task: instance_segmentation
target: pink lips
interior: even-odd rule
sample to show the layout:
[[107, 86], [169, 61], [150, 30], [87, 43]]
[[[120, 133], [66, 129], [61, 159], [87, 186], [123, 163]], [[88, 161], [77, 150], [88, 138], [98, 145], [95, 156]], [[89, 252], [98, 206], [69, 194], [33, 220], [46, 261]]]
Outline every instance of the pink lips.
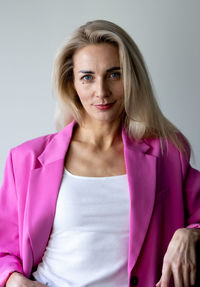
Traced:
[[115, 103], [108, 103], [110, 104], [100, 105], [95, 105], [96, 108], [100, 110], [105, 110], [110, 109], [113, 105]]

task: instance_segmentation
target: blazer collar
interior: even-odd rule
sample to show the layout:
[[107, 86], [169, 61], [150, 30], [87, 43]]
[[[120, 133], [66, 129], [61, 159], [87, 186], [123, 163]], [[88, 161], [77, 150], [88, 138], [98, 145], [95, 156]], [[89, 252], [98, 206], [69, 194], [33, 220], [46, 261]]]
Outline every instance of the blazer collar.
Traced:
[[60, 131], [61, 132], [56, 133], [52, 140], [49, 142], [44, 150], [40, 155], [38, 158], [42, 165], [46, 165], [58, 160], [63, 159], [64, 159], [67, 150], [70, 143], [73, 131], [74, 125], [75, 127], [76, 122], [74, 119], [69, 125], [65, 126], [65, 128]]
[[[69, 146], [73, 131], [74, 126], [76, 122], [73, 121], [59, 132], [55, 134], [44, 150], [38, 158], [42, 165], [40, 168], [33, 169], [31, 172], [28, 191], [27, 206], [25, 213], [25, 225], [28, 229], [28, 234], [30, 234], [30, 240], [33, 252], [34, 261], [36, 265], [40, 262], [46, 248], [52, 227], [55, 214], [57, 198], [63, 174], [64, 159]], [[130, 229], [129, 252], [128, 269], [131, 270], [135, 265], [143, 245], [151, 219], [154, 205], [156, 189], [156, 183], [157, 157], [159, 154], [159, 145], [155, 142], [152, 144], [150, 140], [146, 141], [137, 141], [130, 139], [123, 126], [122, 129], [122, 138], [124, 146], [124, 157], [127, 171], [130, 195], [130, 203], [131, 207], [130, 218]]]
[[[45, 149], [38, 158], [42, 165], [46, 165], [60, 159], [64, 159], [65, 156], [72, 137], [74, 127], [76, 123], [75, 119], [70, 124], [63, 128], [60, 132], [56, 133], [54, 137], [48, 144]], [[130, 139], [126, 131], [124, 126], [122, 126], [121, 132], [123, 143], [125, 148], [129, 149], [134, 150], [137, 152], [148, 153], [157, 157], [159, 155], [156, 149], [152, 149], [152, 147], [150, 143], [144, 140], [141, 140], [137, 141], [133, 139]]]

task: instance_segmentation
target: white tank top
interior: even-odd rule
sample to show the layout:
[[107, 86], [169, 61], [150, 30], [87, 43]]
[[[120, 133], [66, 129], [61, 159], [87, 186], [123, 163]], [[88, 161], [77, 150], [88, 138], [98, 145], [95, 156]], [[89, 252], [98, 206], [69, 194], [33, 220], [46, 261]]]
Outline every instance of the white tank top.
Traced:
[[51, 235], [43, 257], [37, 269], [33, 274], [34, 278], [38, 281], [52, 287], [128, 287], [128, 257], [129, 235], [129, 219], [130, 205], [127, 175], [123, 175], [106, 177], [88, 177], [73, 175], [64, 168], [64, 172], [57, 201], [56, 211]]

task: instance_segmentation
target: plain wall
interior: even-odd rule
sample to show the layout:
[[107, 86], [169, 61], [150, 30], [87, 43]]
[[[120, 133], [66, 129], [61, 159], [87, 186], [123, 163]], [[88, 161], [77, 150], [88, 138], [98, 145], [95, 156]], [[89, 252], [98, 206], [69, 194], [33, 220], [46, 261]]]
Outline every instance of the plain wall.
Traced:
[[196, 162], [192, 162], [193, 166], [200, 169], [200, 135], [199, 120], [200, 98], [199, 94], [200, 88], [200, 35], [199, 31], [200, 23], [200, 1], [176, 0], [163, 1], [159, 0], [126, 0], [122, 1], [112, 0], [103, 0], [99, 1], [89, 0], [80, 1], [54, 0], [31, 1], [25, 0], [0, 0], [0, 111], [0, 183], [2, 182], [4, 166], [9, 149], [27, 140], [46, 134], [55, 132], [54, 117], [55, 101], [52, 94], [51, 85], [51, 77], [53, 62], [57, 50], [74, 29], [90, 20], [103, 19], [112, 21], [124, 28], [133, 38], [139, 47], [144, 57], [154, 85], [157, 99], [163, 112], [188, 138], [193, 146]]

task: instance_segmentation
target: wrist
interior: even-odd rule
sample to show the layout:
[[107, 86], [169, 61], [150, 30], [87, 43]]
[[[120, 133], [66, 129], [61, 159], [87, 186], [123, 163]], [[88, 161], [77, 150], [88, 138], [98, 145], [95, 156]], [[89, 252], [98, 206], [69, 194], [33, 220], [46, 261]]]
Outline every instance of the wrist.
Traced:
[[200, 241], [200, 228], [189, 228], [191, 227], [187, 228], [188, 227], [184, 228], [189, 231], [192, 235], [194, 239], [196, 242]]
[[24, 277], [20, 272], [15, 271], [11, 273], [8, 278], [6, 283], [5, 287], [9, 287], [11, 282], [12, 285], [12, 282], [19, 282], [20, 278], [21, 280], [23, 276]]

